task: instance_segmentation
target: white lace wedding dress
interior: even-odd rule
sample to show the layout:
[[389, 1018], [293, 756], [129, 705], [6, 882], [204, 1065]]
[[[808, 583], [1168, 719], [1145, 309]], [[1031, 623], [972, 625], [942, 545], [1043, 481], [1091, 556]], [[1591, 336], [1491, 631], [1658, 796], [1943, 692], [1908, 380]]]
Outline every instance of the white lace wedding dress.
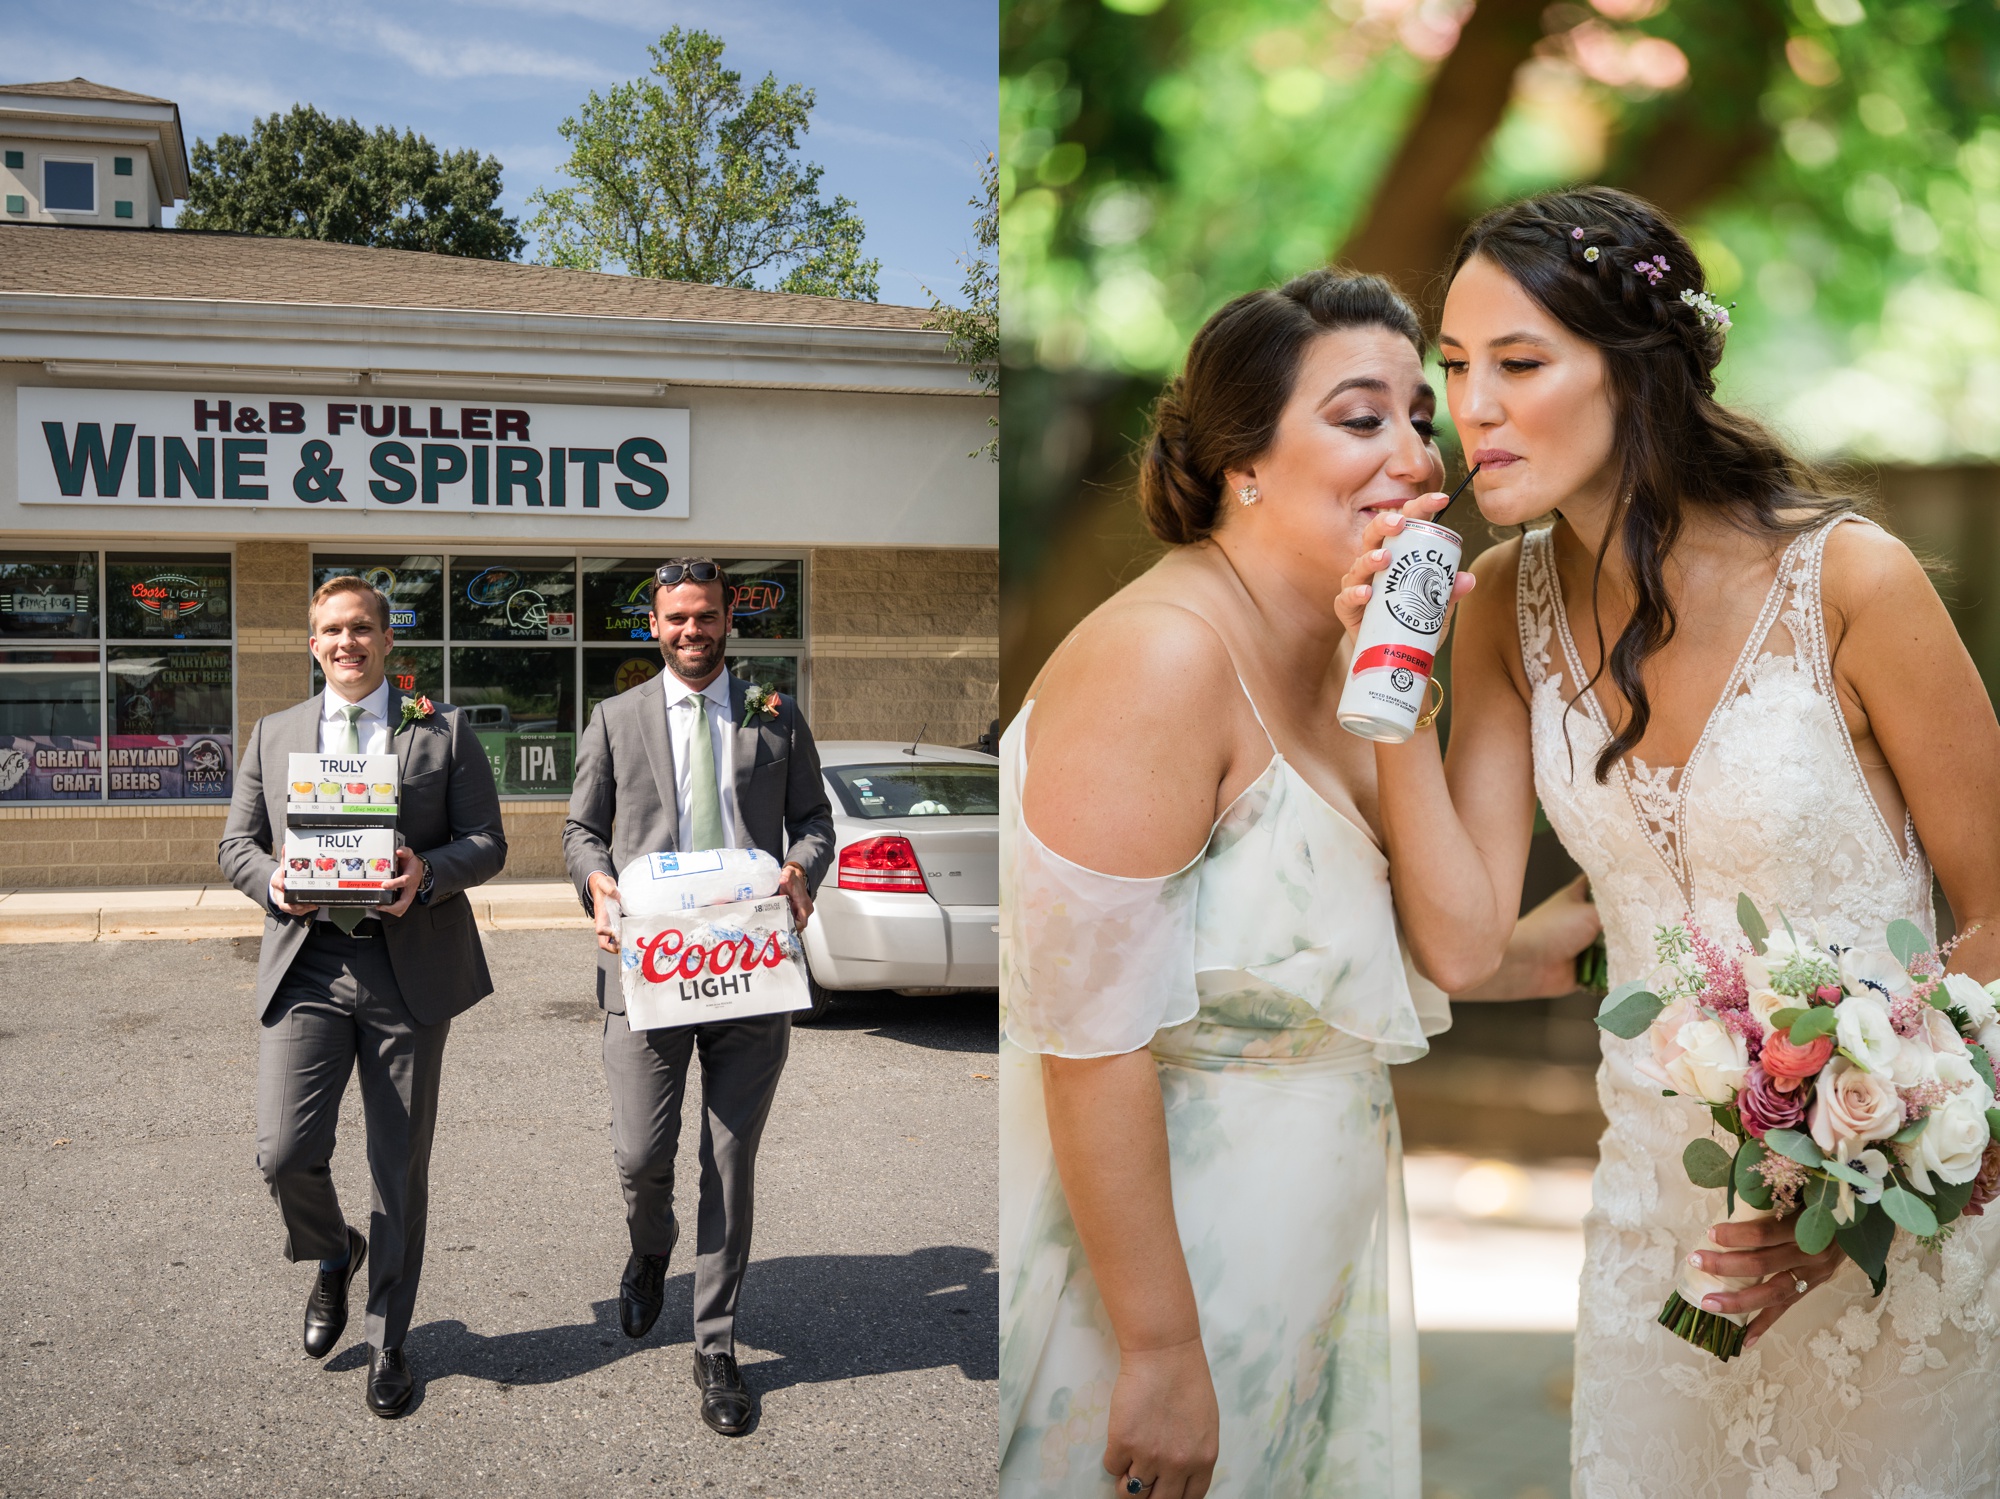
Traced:
[[[1598, 1095], [1609, 1121], [1595, 1172], [1577, 1330], [1572, 1444], [1573, 1494], [1583, 1499], [1942, 1499], [2000, 1494], [2000, 1218], [1962, 1219], [1939, 1254], [1922, 1254], [1900, 1233], [1881, 1298], [1851, 1263], [1792, 1309], [1753, 1350], [1725, 1364], [1677, 1339], [1655, 1321], [1681, 1262], [1722, 1214], [1722, 1195], [1687, 1181], [1681, 1152], [1703, 1124], [1694, 1105], [1647, 1086], [1632, 1070], [1644, 1038], [1627, 1042], [1603, 1033]], [[1931, 931], [1929, 868], [1910, 824], [1892, 831], [1868, 788], [1835, 697], [1820, 596], [1821, 557], [1834, 522], [1796, 539], [1783, 554], [1770, 596], [1686, 766], [1621, 765], [1600, 785], [1593, 770], [1610, 728], [1592, 692], [1566, 707], [1585, 678], [1563, 609], [1549, 532], [1524, 536], [1516, 601], [1531, 707], [1535, 784], [1550, 823], [1589, 878], [1605, 925], [1613, 984], [1652, 972], [1654, 929], [1688, 915], [1712, 934], [1734, 936], [1738, 892], [1837, 943], [1880, 942], [1887, 923], [1902, 916]]]

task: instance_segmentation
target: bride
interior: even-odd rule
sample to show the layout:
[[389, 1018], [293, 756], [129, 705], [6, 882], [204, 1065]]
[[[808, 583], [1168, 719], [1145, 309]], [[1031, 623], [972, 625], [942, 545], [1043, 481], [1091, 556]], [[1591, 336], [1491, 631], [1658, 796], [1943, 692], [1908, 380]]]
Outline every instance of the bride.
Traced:
[[[1045, 669], [1003, 740], [1003, 1038], [1001, 1067], [1002, 1495], [1084, 1495], [1417, 1498], [1417, 1378], [1395, 1108], [1384, 1063], [1413, 1060], [1448, 1020], [1444, 996], [1407, 966], [1377, 831], [1373, 756], [1334, 717], [1348, 659], [1335, 602], [1366, 525], [1440, 482], [1417, 319], [1382, 280], [1321, 271], [1229, 303], [1200, 332], [1158, 408], [1140, 479], [1147, 519], [1170, 553], [1081, 624]], [[1554, 992], [1598, 923], [1574, 893], [1524, 920], [1494, 996]], [[1499, 955], [1456, 960], [1444, 917], [1403, 924], [1417, 966], [1452, 988], [1480, 980]]]
[[[1689, 917], [1712, 934], [1734, 935], [1738, 892], [1831, 942], [1880, 945], [1888, 922], [1906, 917], [1930, 933], [1933, 866], [1965, 939], [1952, 965], [1983, 981], [2000, 973], [2000, 724], [1938, 597], [1906, 548], [1833, 496], [1763, 428], [1715, 403], [1713, 376], [1728, 325], [1686, 240], [1653, 207], [1624, 193], [1593, 188], [1547, 195], [1490, 213], [1467, 232], [1456, 258], [1440, 334], [1449, 410], [1478, 473], [1476, 502], [1490, 522], [1538, 527], [1480, 557], [1453, 651], [1453, 736], [1446, 761], [1428, 736], [1377, 751], [1381, 812], [1397, 905], [1408, 928], [1457, 932], [1448, 965], [1499, 949], [1518, 898], [1536, 798], [1591, 883], [1604, 918], [1613, 983], [1648, 975], [1655, 927]], [[1572, 1448], [1575, 1494], [1590, 1498], [1941, 1499], [2000, 1487], [2000, 1238], [1990, 1218], [1962, 1220], [1938, 1254], [1899, 1236], [1882, 1298], [1838, 1250], [1803, 1256], [1786, 1221], [1712, 1226], [1720, 1201], [1689, 1183], [1679, 1159], [1697, 1121], [1633, 1073], [1639, 1046], [1605, 1035], [1599, 1093], [1609, 1120], [1594, 1181], [1577, 1338]], [[1705, 1271], [1760, 1280], [1704, 1304], [1753, 1316], [1743, 1358], [1722, 1364], [1653, 1323], [1684, 1253]], [[1353, 624], [1381, 555], [1370, 550], [1348, 577], [1342, 613]], [[1375, 520], [1363, 544], [1372, 549], [1400, 520]]]

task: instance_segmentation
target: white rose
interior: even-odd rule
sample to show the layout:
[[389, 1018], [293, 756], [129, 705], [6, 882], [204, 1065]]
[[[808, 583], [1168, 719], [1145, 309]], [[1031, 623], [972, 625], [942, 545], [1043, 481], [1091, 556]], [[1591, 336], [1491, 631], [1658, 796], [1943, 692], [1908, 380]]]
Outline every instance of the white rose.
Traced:
[[1803, 1001], [1781, 994], [1767, 987], [1751, 989], [1748, 996], [1748, 1008], [1767, 1033], [1775, 1028], [1771, 1018], [1778, 1010], [1802, 1007]]
[[1859, 1144], [1889, 1138], [1903, 1127], [1903, 1104], [1890, 1080], [1859, 1068], [1844, 1058], [1835, 1057], [1821, 1074], [1809, 1118], [1809, 1131], [1824, 1153], [1850, 1155]]
[[1940, 1055], [1924, 1038], [1912, 1040], [1899, 1047], [1888, 1073], [1898, 1088], [1911, 1089], [1939, 1080]]
[[1929, 1177], [1934, 1174], [1943, 1183], [1959, 1185], [1977, 1176], [1990, 1136], [1980, 1088], [1970, 1088], [1954, 1094], [1929, 1113], [1924, 1129], [1914, 1141], [1897, 1148], [1913, 1185], [1922, 1193], [1934, 1190]]
[[1986, 1028], [1996, 1017], [1996, 1006], [1988, 990], [1966, 975], [1959, 973], [1946, 974], [1943, 982], [1948, 999], [1967, 1013], [1972, 1031], [1976, 1033]]
[[1888, 1009], [1872, 991], [1846, 996], [1837, 1009], [1836, 1046], [1857, 1064], [1872, 1072], [1889, 1071], [1903, 1043], [1891, 1025]]
[[1966, 1055], [1943, 1053], [1936, 1056], [1935, 1073], [1937, 1080], [1954, 1093], [1970, 1091], [1980, 1101], [1981, 1111], [1992, 1105], [1991, 1092]]
[[1923, 1013], [1926, 1034], [1933, 1049], [1941, 1055], [1965, 1056], [1968, 1052], [1964, 1040], [1949, 1016], [1942, 1011], [1926, 1006]]
[[1975, 1042], [1985, 1050], [1990, 1060], [2000, 1056], [2000, 1019], [1987, 1024], [1975, 1036]]
[[1677, 1092], [1714, 1105], [1731, 1102], [1749, 1067], [1746, 1043], [1742, 1037], [1716, 1020], [1700, 1019], [1682, 1025], [1674, 1039], [1681, 1052], [1664, 1066], [1670, 1086]]
[[1649, 1054], [1635, 1059], [1634, 1070], [1640, 1076], [1662, 1089], [1678, 1089], [1667, 1069], [1685, 1050], [1677, 1039], [1681, 1028], [1700, 1013], [1692, 998], [1684, 996], [1667, 1005], [1649, 1027], [1646, 1037]]

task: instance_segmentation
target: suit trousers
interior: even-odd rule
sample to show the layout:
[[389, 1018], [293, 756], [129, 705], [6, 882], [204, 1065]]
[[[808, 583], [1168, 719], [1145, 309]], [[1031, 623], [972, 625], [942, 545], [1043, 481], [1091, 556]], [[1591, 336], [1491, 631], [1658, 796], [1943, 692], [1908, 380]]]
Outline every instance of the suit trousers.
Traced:
[[284, 1219], [286, 1257], [294, 1262], [338, 1257], [346, 1247], [345, 1224], [330, 1171], [341, 1099], [358, 1063], [373, 1200], [368, 1236], [366, 1338], [374, 1348], [400, 1347], [412, 1317], [426, 1240], [429, 1168], [443, 1057], [451, 1022], [419, 1025], [406, 1008], [381, 935], [349, 937], [327, 922], [316, 921], [265, 1011], [260, 1044], [258, 1090], [258, 1161]]
[[682, 1104], [690, 1065], [699, 1056], [704, 1112], [701, 1131], [693, 1315], [696, 1351], [734, 1354], [733, 1326], [752, 1235], [755, 1157], [789, 1050], [789, 1013], [713, 1024], [633, 1031], [624, 1014], [607, 1013], [602, 1054], [611, 1097], [614, 1155], [624, 1192], [628, 1229], [634, 1253], [669, 1256], [680, 1236], [672, 1192]]

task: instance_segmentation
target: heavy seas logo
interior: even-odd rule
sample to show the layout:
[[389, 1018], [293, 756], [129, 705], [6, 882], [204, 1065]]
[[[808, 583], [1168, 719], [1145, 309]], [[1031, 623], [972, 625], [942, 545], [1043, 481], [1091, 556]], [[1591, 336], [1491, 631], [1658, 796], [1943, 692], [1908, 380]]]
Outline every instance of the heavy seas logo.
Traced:
[[1391, 616], [1408, 629], [1423, 635], [1435, 635], [1441, 629], [1450, 596], [1454, 573], [1448, 555], [1433, 548], [1413, 548], [1396, 557], [1384, 579], [1385, 605]]
[[162, 573], [130, 585], [130, 595], [140, 608], [169, 622], [175, 622], [200, 611], [208, 598], [208, 589], [195, 579], [176, 573]]
[[221, 745], [213, 738], [199, 738], [190, 743], [183, 752], [182, 765], [184, 784], [191, 791], [221, 788], [227, 777], [227, 756]]

